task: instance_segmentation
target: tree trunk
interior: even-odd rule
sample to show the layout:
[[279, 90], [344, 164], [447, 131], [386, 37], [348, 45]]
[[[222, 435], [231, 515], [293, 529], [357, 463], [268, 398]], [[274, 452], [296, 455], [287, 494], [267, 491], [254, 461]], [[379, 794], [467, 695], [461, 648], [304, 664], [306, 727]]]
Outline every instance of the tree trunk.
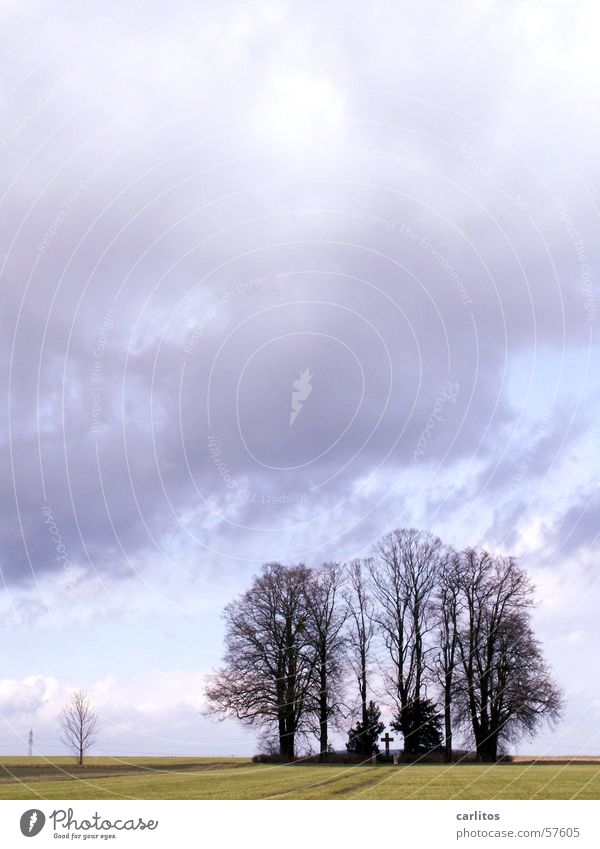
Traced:
[[280, 741], [280, 749], [282, 757], [287, 761], [293, 761], [295, 756], [295, 747], [294, 732], [288, 729]]
[[285, 759], [286, 756], [286, 736], [285, 717], [282, 709], [279, 709], [278, 714], [278, 728], [279, 744], [280, 756]]
[[497, 748], [498, 742], [497, 733], [489, 731], [489, 723], [486, 721], [482, 722], [479, 732], [476, 737], [476, 747], [478, 759], [482, 762], [489, 763], [495, 762], [497, 758]]
[[452, 762], [452, 748], [453, 744], [452, 735], [451, 708], [451, 698], [449, 685], [447, 685], [444, 695], [444, 712], [445, 734], [445, 760], [448, 764]]
[[480, 748], [481, 756], [481, 760], [487, 763], [494, 763], [497, 759], [497, 735], [493, 733], [488, 733], [487, 738], [483, 740]]
[[494, 763], [496, 760], [496, 746], [494, 742], [490, 741], [486, 741], [478, 747], [478, 758], [481, 762], [488, 763]]
[[294, 740], [296, 728], [296, 706], [295, 702], [296, 692], [296, 681], [297, 669], [296, 662], [295, 645], [292, 616], [288, 614], [286, 617], [286, 656], [287, 660], [286, 669], [286, 692], [284, 709], [285, 711], [285, 725], [286, 729], [285, 746], [285, 753], [286, 759], [290, 761], [294, 759]]
[[320, 732], [320, 745], [319, 762], [327, 762], [328, 758], [328, 689], [326, 657], [321, 656], [320, 683], [319, 710]]
[[361, 751], [361, 756], [366, 757], [371, 755], [370, 747], [364, 733], [367, 728], [369, 720], [367, 701], [367, 663], [366, 652], [363, 645], [361, 648], [361, 678], [360, 687], [362, 718], [362, 723], [363, 733], [360, 745]]

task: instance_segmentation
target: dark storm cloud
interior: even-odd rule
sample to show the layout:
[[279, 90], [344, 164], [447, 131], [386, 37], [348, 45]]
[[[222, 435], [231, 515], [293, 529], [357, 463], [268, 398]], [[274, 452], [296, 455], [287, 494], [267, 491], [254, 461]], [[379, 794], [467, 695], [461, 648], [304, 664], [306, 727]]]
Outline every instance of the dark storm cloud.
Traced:
[[[200, 561], [228, 555], [241, 560], [293, 556], [311, 547], [358, 549], [409, 511], [407, 494], [390, 489], [390, 481], [403, 478], [411, 491], [418, 476], [438, 467], [458, 480], [422, 493], [423, 517], [456, 511], [468, 495], [486, 505], [497, 540], [506, 539], [519, 506], [500, 507], [523, 454], [506, 436], [522, 413], [508, 380], [516, 357], [531, 351], [575, 351], [584, 358], [597, 317], [590, 273], [598, 257], [586, 138], [557, 117], [570, 100], [563, 78], [548, 92], [554, 70], [527, 63], [518, 3], [503, 7], [504, 42], [494, 26], [499, 10], [468, 2], [454, 19], [413, 6], [408, 28], [401, 8], [351, 6], [347, 28], [336, 31], [341, 9], [263, 3], [212, 11], [181, 3], [171, 15], [160, 4], [109, 5], [99, 17], [90, 8], [60, 9], [45, 28], [35, 28], [27, 11], [14, 10], [3, 37], [14, 50], [8, 63], [1, 143], [5, 226], [1, 244], [6, 310], [2, 316], [3, 366], [10, 380], [10, 440], [2, 438], [2, 570], [13, 582], [61, 568], [59, 544], [72, 561], [107, 575], [129, 575], [134, 559], [196, 547]], [[569, 449], [559, 438], [577, 407], [567, 389], [580, 378], [570, 370], [555, 379], [558, 413], [527, 471], [536, 480]], [[306, 370], [312, 377], [297, 419], [289, 425], [294, 384]], [[48, 531], [43, 506], [50, 507], [60, 539]], [[586, 541], [584, 521], [573, 524], [573, 534]], [[583, 424], [568, 431], [575, 442]]]
[[596, 489], [584, 495], [578, 503], [573, 504], [561, 518], [557, 528], [556, 541], [561, 547], [561, 552], [566, 556], [575, 554], [579, 551], [595, 550], [598, 542], [600, 509], [600, 497]]

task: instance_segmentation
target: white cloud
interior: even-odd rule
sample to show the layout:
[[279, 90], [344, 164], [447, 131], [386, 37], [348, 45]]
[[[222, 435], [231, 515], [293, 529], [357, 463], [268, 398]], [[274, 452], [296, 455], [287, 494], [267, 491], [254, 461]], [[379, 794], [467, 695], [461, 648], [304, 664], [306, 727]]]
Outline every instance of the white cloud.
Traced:
[[0, 678], [0, 715], [5, 719], [9, 719], [22, 715], [34, 716], [44, 709], [52, 699], [56, 691], [56, 684], [54, 679], [35, 675], [31, 675], [20, 681], [15, 679]]

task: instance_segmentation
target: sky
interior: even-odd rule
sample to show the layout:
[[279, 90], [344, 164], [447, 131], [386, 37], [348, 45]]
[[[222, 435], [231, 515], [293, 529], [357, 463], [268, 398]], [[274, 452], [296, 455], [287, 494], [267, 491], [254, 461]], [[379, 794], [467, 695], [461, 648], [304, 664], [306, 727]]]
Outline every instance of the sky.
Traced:
[[19, 2], [0, 0], [0, 364], [3, 425], [0, 434], [0, 753], [25, 754], [30, 726], [39, 753], [62, 753], [56, 716], [72, 688], [86, 687], [103, 721], [98, 754], [254, 754], [256, 739], [233, 722], [216, 723], [204, 715], [203, 682], [222, 657], [222, 607], [246, 589], [264, 561], [317, 563], [366, 555], [377, 538], [394, 527], [423, 527], [458, 548], [471, 544], [515, 555], [537, 584], [535, 626], [568, 705], [561, 725], [517, 746], [525, 754], [600, 754], [598, 529], [599, 525], [598, 187], [600, 178], [597, 33], [600, 11], [594, 0], [461, 0], [457, 2], [222, 2]]

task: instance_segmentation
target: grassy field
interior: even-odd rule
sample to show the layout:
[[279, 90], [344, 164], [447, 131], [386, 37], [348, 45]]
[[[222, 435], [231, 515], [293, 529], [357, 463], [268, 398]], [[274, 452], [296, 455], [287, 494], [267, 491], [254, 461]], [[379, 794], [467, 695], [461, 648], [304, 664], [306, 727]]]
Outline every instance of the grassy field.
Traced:
[[71, 758], [0, 758], [0, 799], [274, 799], [600, 799], [600, 762], [587, 761], [541, 762], [526, 761], [488, 766], [475, 764], [446, 766], [436, 765], [371, 766], [313, 765], [282, 766], [253, 764], [248, 759], [183, 758], [89, 758], [83, 768], [76, 766]]

